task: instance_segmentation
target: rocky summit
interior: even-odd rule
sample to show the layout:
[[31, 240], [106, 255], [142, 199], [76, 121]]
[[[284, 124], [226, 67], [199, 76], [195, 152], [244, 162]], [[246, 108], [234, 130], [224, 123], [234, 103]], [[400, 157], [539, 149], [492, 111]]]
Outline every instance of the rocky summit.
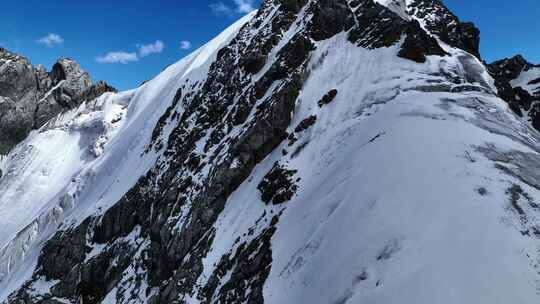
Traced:
[[479, 51], [480, 31], [471, 23], [463, 22], [439, 0], [264, 0], [258, 10], [243, 17], [210, 42], [134, 90], [118, 92], [103, 82], [94, 85], [74, 60], [60, 59], [49, 72], [6, 50], [0, 50], [0, 152], [8, 154], [0, 159], [0, 290], [0, 301], [5, 304], [186, 303], [439, 303], [537, 303], [540, 299], [540, 119], [537, 113], [540, 94], [540, 68], [519, 56], [486, 65]]
[[514, 58], [499, 60], [488, 65], [489, 72], [493, 77], [495, 81], [495, 86], [497, 87], [499, 96], [509, 103], [511, 109], [520, 117], [524, 117], [538, 130], [540, 130], [540, 97], [540, 65], [534, 65], [530, 63], [520, 55], [513, 57]]
[[17, 144], [26, 138], [31, 130], [38, 129], [62, 112], [73, 108], [87, 100], [98, 97], [98, 92], [113, 92], [117, 90], [103, 83], [93, 85], [88, 73], [82, 70], [78, 63], [72, 59], [62, 58], [57, 61], [49, 73], [42, 65], [34, 66], [24, 57], [0, 47], [0, 155], [5, 155]]

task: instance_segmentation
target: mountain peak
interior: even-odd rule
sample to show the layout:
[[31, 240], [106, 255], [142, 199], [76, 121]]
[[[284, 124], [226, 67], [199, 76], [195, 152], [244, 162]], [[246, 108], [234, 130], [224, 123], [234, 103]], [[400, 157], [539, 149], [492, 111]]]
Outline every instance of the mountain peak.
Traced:
[[89, 94], [84, 93], [92, 87], [92, 82], [88, 73], [82, 69], [75, 60], [67, 58], [59, 58], [49, 73], [42, 65], [33, 66], [28, 59], [1, 47], [0, 52], [0, 100], [2, 100], [2, 111], [3, 117], [0, 121], [0, 154], [4, 155], [25, 138], [31, 130], [38, 129], [48, 121], [62, 112], [77, 106], [83, 101], [78, 99]]
[[521, 117], [525, 117], [536, 129], [540, 130], [540, 65], [535, 65], [529, 62], [521, 55], [496, 61], [488, 65], [489, 72], [495, 80], [495, 84], [498, 90], [498, 93], [501, 98], [508, 102], [512, 110]]

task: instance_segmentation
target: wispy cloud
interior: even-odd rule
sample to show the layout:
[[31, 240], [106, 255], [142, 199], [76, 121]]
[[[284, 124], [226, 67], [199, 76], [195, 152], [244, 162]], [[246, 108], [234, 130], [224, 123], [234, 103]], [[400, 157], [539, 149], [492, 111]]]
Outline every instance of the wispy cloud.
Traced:
[[140, 59], [148, 56], [154, 54], [161, 53], [165, 47], [165, 44], [161, 40], [157, 40], [153, 43], [147, 44], [137, 44], [137, 50], [132, 52], [120, 51], [110, 52], [102, 56], [95, 57], [95, 61], [99, 63], [108, 64], [116, 63], [127, 64], [131, 62], [136, 62]]
[[48, 47], [52, 47], [60, 45], [64, 42], [64, 39], [59, 35], [55, 33], [48, 33], [46, 36], [42, 37], [35, 41], [38, 43]]
[[165, 46], [163, 42], [159, 40], [158, 40], [154, 43], [144, 45], [140, 45], [138, 46], [139, 52], [139, 56], [141, 57], [145, 57], [150, 55], [153, 54], [161, 53], [163, 50]]
[[184, 40], [185, 41], [180, 41], [180, 47], [179, 45], [180, 50], [187, 50], [191, 48], [192, 47], [192, 43], [190, 41]]
[[242, 14], [248, 13], [254, 10], [255, 10], [254, 3], [254, 1], [252, 0], [234, 0], [236, 7], [236, 11], [239, 13], [244, 13]]
[[220, 16], [232, 16], [233, 14], [233, 9], [227, 5], [226, 5], [222, 2], [216, 2], [218, 3], [213, 3], [209, 5], [210, 8], [215, 15]]
[[234, 5], [228, 5], [220, 1], [215, 3], [210, 4], [209, 6], [213, 13], [218, 16], [226, 16], [230, 17], [236, 14], [245, 14], [255, 10], [255, 4], [254, 0], [233, 0]]
[[130, 62], [135, 62], [139, 60], [137, 53], [133, 52], [115, 51], [117, 52], [110, 52], [103, 56], [99, 56], [95, 58], [96, 62], [100, 63], [105, 64], [117, 63], [126, 64]]

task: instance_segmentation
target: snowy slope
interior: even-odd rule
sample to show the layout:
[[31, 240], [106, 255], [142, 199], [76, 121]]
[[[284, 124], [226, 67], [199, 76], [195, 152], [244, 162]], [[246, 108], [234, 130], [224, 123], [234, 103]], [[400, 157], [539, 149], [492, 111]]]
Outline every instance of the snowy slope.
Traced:
[[[47, 299], [56, 303], [372, 303], [535, 303], [539, 301], [540, 223], [540, 134], [511, 111], [506, 102], [496, 96], [494, 81], [476, 55], [462, 48], [462, 36], [447, 37], [443, 43], [432, 30], [438, 23], [430, 12], [420, 30], [402, 6], [423, 1], [379, 1], [381, 8], [366, 0], [353, 10], [351, 2], [341, 2], [324, 12], [340, 12], [341, 27], [324, 33], [329, 23], [318, 20], [317, 10], [328, 1], [308, 1], [304, 7], [289, 7], [267, 0], [258, 12], [245, 17], [203, 48], [164, 71], [161, 75], [134, 91], [107, 95], [53, 121], [32, 135], [0, 164], [8, 173], [0, 182], [0, 216], [15, 221], [0, 221], [4, 278], [0, 299], [12, 304], [23, 298], [34, 304]], [[390, 19], [376, 18], [366, 36], [354, 41], [349, 34], [373, 11]], [[397, 32], [395, 43], [376, 45], [396, 28], [388, 20], [407, 26], [408, 32]], [[409, 46], [422, 56], [402, 56]], [[417, 47], [418, 41], [438, 44]]]
[[[320, 146], [306, 147], [304, 156], [290, 162], [293, 168], [310, 168], [302, 177], [302, 191], [282, 218], [274, 244], [276, 257], [285, 252], [295, 253], [292, 257], [276, 260], [266, 290], [268, 297], [278, 303], [295, 299], [320, 303], [393, 303], [400, 300], [409, 303], [505, 303], [509, 302], [530, 303], [536, 299], [535, 273], [530, 267], [525, 253], [515, 248], [528, 248], [529, 254], [535, 251], [535, 243], [519, 239], [519, 233], [500, 220], [506, 216], [508, 200], [505, 190], [508, 182], [493, 168], [493, 164], [480, 160], [474, 165], [466, 157], [467, 153], [474, 154], [474, 146], [494, 142], [503, 149], [531, 150], [519, 143], [511, 143], [502, 136], [493, 136], [492, 132], [470, 122], [480, 115], [467, 107], [484, 107], [495, 116], [506, 111], [499, 100], [478, 94], [417, 93], [413, 91], [399, 94], [394, 100], [369, 113], [369, 118], [357, 114], [370, 104], [344, 105], [347, 100], [363, 100], [355, 91], [349, 93], [346, 88], [370, 88], [353, 84], [337, 85], [340, 92], [345, 91], [336, 101], [330, 118], [322, 120], [313, 130], [313, 142], [324, 143]], [[386, 70], [396, 71], [401, 64], [395, 63], [380, 70], [369, 70], [368, 75], [379, 75]], [[362, 67], [357, 63], [344, 61], [340, 67], [354, 71]], [[490, 193], [487, 199], [477, 193], [478, 187], [485, 187]], [[385, 75], [387, 86], [389, 81], [408, 74]], [[518, 286], [510, 292], [503, 287], [511, 282]], [[460, 98], [468, 98], [471, 103], [460, 104]], [[501, 245], [500, 238], [515, 240]], [[336, 61], [327, 63], [330, 68], [342, 56], [336, 56]], [[376, 77], [363, 83], [371, 84], [377, 81]], [[500, 261], [516, 261], [506, 265]], [[340, 127], [335, 126], [334, 121], [340, 121]], [[383, 57], [380, 62], [392, 61]], [[343, 248], [339, 252], [331, 248]]]
[[[266, 303], [532, 303], [538, 300], [538, 275], [530, 263], [536, 263], [539, 240], [521, 236], [519, 217], [511, 209], [507, 189], [519, 181], [494, 168], [494, 163], [477, 151], [477, 147], [491, 145], [503, 151], [521, 151], [539, 156], [529, 145], [537, 146], [540, 136], [514, 118], [503, 101], [489, 94], [473, 93], [419, 92], [418, 85], [425, 85], [431, 71], [447, 63], [447, 68], [463, 69], [458, 63], [434, 58], [421, 67], [396, 58], [396, 47], [380, 51], [366, 51], [352, 46], [341, 36], [320, 43], [311, 61], [311, 75], [304, 87], [292, 127], [311, 115], [317, 115], [317, 122], [291, 148], [285, 143], [260, 164], [244, 184], [229, 199], [226, 207], [216, 224], [216, 244], [203, 264], [211, 269], [245, 232], [260, 225], [258, 220], [266, 214], [283, 212], [272, 242], [274, 260], [264, 291]], [[267, 207], [261, 202], [257, 185], [276, 160], [298, 171], [300, 192], [284, 207]], [[338, 89], [338, 98], [327, 108], [320, 109], [314, 102], [332, 88]], [[302, 146], [304, 150], [296, 156], [282, 157], [281, 149], [292, 151]], [[521, 185], [538, 201], [540, 192], [526, 185]], [[208, 278], [203, 274], [199, 279], [201, 286]], [[486, 189], [485, 197], [479, 193], [479, 189]], [[518, 140], [509, 136], [524, 136]]]
[[[136, 90], [113, 94], [106, 94], [96, 100], [64, 114], [32, 134], [0, 163], [4, 175], [0, 181], [0, 232], [0, 299], [6, 297], [12, 289], [5, 287], [11, 280], [15, 280], [14, 288], [27, 278], [12, 278], [12, 274], [21, 263], [35, 265], [41, 243], [49, 237], [64, 220], [77, 222], [101, 208], [106, 208], [117, 201], [155, 162], [157, 153], [144, 153], [155, 125], [170, 104], [162, 101], [172, 101], [177, 88], [184, 83], [194, 83], [203, 79], [218, 50], [231, 39], [250, 16], [236, 23], [202, 48], [168, 68], [155, 78]], [[36, 266], [24, 266], [31, 269]]]

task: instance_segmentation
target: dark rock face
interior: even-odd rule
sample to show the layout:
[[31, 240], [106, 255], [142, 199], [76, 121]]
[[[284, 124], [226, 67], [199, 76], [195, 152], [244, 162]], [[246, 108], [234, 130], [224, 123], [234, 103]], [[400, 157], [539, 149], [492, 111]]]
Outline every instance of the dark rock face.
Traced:
[[82, 70], [78, 63], [71, 59], [61, 58], [55, 63], [50, 74], [41, 66], [34, 66], [25, 58], [1, 48], [0, 49], [0, 154], [6, 154], [15, 145], [25, 139], [31, 130], [39, 128], [52, 118], [61, 112], [74, 107], [84, 101], [98, 96], [106, 91], [114, 91], [114, 89], [101, 82], [93, 86], [88, 74]]
[[[522, 73], [534, 68], [539, 68], [539, 66], [530, 63], [520, 55], [497, 61], [488, 65], [488, 69], [491, 75], [495, 80], [495, 85], [498, 91], [498, 95], [509, 104], [510, 108], [518, 115], [524, 117], [524, 112], [528, 112], [528, 118], [535, 129], [540, 130], [540, 104], [537, 103], [540, 101], [540, 92], [530, 92], [519, 86], [513, 87], [511, 82], [519, 77]], [[533, 80], [527, 84], [535, 84]]]
[[[306, 4], [307, 0], [279, 0], [274, 2], [280, 6], [282, 10], [293, 13], [298, 13], [302, 7]], [[267, 1], [269, 4], [273, 1]]]
[[266, 62], [266, 56], [265, 56], [260, 53], [254, 53], [246, 56], [247, 57], [242, 58], [242, 62], [241, 65], [243, 66], [247, 73], [254, 74], [255, 74], [261, 70], [264, 66]]
[[494, 76], [498, 78], [503, 78], [509, 81], [515, 79], [519, 76], [521, 72], [534, 66], [520, 55], [518, 55], [511, 58], [508, 58], [494, 62], [489, 65], [489, 70], [492, 74]]
[[35, 94], [37, 90], [37, 83], [33, 68], [26, 58], [11, 53], [4, 49], [0, 48], [0, 134], [0, 154], [4, 154], [11, 149], [12, 146], [24, 139], [26, 135], [31, 129], [33, 125], [33, 116], [35, 100], [36, 100]]
[[314, 125], [317, 119], [318, 118], [314, 115], [313, 115], [301, 121], [299, 125], [295, 128], [295, 132], [297, 133], [305, 131], [313, 125]]
[[445, 56], [447, 54], [439, 45], [435, 38], [429, 36], [422, 30], [418, 21], [413, 21], [411, 26], [408, 27], [406, 31], [406, 38], [398, 55], [399, 56], [420, 63], [426, 62], [426, 56], [429, 55]]
[[3, 132], [0, 132], [0, 154], [6, 154], [12, 147], [25, 138], [32, 128], [33, 124], [30, 112], [18, 107], [16, 102], [10, 98], [0, 97], [0, 113], [3, 114], [0, 121], [0, 128]]
[[[241, 244], [233, 257], [230, 254], [223, 256], [215, 270], [203, 290], [204, 292], [200, 299], [204, 302], [208, 302], [213, 298], [218, 298], [220, 303], [245, 303], [260, 304], [264, 303], [263, 292], [263, 285], [270, 272], [272, 262], [271, 239], [276, 230], [276, 226], [280, 215], [275, 215], [272, 219], [269, 227], [264, 230], [259, 236], [250, 242]], [[223, 278], [227, 273], [231, 273], [230, 278], [217, 293], [218, 285]]]
[[[406, 39], [399, 56], [421, 63], [424, 62], [427, 55], [435, 55], [442, 56], [446, 54], [435, 39], [424, 31], [415, 19], [405, 20], [389, 9], [373, 1], [352, 1], [350, 5], [356, 9], [355, 13], [357, 25], [350, 34], [351, 41], [357, 42], [364, 47], [373, 48], [393, 45], [406, 35]], [[444, 42], [450, 45], [464, 50], [479, 58], [480, 31], [471, 23], [463, 23], [439, 0], [414, 0], [403, 10], [410, 16], [423, 20], [426, 29], [433, 35], [437, 36]], [[397, 3], [399, 7], [405, 4]]]
[[356, 16], [357, 24], [349, 33], [349, 40], [363, 47], [372, 48], [388, 47], [399, 42], [402, 37], [406, 37], [398, 56], [421, 63], [425, 62], [428, 55], [434, 55], [443, 56], [447, 53], [441, 48], [436, 40], [424, 31], [416, 20], [407, 21], [389, 9], [379, 4], [372, 1], [366, 1], [359, 4], [355, 12]]
[[[163, 210], [147, 224], [150, 242], [148, 270], [150, 283], [160, 291], [150, 300], [156, 303], [175, 303], [184, 294], [189, 294], [194, 291], [196, 281], [202, 270], [202, 260], [212, 245], [214, 232], [212, 226], [221, 212], [228, 197], [249, 175], [254, 166], [279, 145], [285, 137], [302, 83], [301, 74], [310, 49], [308, 40], [299, 36], [292, 40], [278, 52], [278, 59], [251, 89], [241, 90], [252, 80], [236, 68], [235, 58], [241, 57], [245, 49], [263, 54], [269, 53], [267, 40], [260, 36], [257, 44], [245, 45], [251, 28], [258, 23], [256, 19], [250, 22], [226, 48], [221, 51], [216, 62], [211, 67], [208, 80], [189, 103], [185, 95], [180, 103], [189, 105], [181, 117], [178, 125], [170, 135], [167, 150], [172, 153], [164, 177], [152, 182], [162, 185], [169, 193], [164, 200], [146, 194], [148, 204]], [[226, 303], [234, 303], [233, 296], [255, 300], [264, 280], [250, 281], [258, 286], [247, 293], [240, 284], [247, 284], [245, 280], [237, 278], [239, 274], [231, 276], [231, 283], [213, 292], [220, 293]], [[175, 229], [175, 224], [166, 222], [169, 216], [180, 216], [179, 206], [189, 206], [189, 221]], [[195, 143], [203, 138], [208, 131], [209, 137], [204, 148], [204, 152], [215, 151], [215, 154], [195, 156]], [[276, 24], [283, 24], [283, 28], [274, 33], [280, 34], [290, 25], [288, 12], [273, 17], [281, 20], [274, 20], [274, 30]], [[278, 84], [276, 91], [255, 109], [255, 101], [263, 96], [273, 82]], [[200, 158], [199, 165], [185, 167], [185, 160]], [[200, 165], [209, 166], [210, 172], [207, 177], [200, 175]], [[236, 136], [231, 133], [234, 124], [243, 126], [243, 131]], [[242, 113], [254, 111], [254, 116], [250, 121]], [[171, 192], [170, 185], [186, 185]], [[231, 294], [232, 290], [243, 290], [243, 295]], [[267, 17], [269, 12], [259, 11], [260, 18]], [[168, 202], [166, 207], [155, 205], [159, 201]], [[197, 181], [187, 177], [191, 174], [200, 176]], [[157, 176], [160, 169], [160, 164], [151, 174]], [[220, 88], [227, 88], [225, 97]]]
[[310, 26], [309, 25], [310, 36], [317, 41], [327, 39], [341, 32], [350, 30], [354, 24], [354, 17], [346, 0], [321, 0], [315, 5], [311, 7], [313, 15]]
[[410, 15], [424, 20], [427, 29], [432, 33], [438, 36], [441, 40], [450, 45], [464, 50], [480, 59], [479, 45], [480, 47], [480, 32], [473, 23], [463, 23], [445, 6], [441, 0], [414, 0], [407, 9]]
[[290, 200], [296, 192], [298, 188], [295, 183], [294, 176], [297, 172], [297, 170], [290, 170], [283, 167], [276, 163], [272, 169], [268, 172], [257, 188], [261, 193], [261, 200], [266, 203], [271, 203], [275, 205], [281, 204]]
[[322, 97], [322, 98], [318, 103], [319, 107], [322, 107], [330, 103], [334, 100], [338, 93], [338, 90], [334, 89], [332, 90], [331, 90], [326, 94]]
[[534, 79], [527, 83], [530, 85], [535, 85], [540, 84], [540, 78], [536, 78], [538, 79]]

